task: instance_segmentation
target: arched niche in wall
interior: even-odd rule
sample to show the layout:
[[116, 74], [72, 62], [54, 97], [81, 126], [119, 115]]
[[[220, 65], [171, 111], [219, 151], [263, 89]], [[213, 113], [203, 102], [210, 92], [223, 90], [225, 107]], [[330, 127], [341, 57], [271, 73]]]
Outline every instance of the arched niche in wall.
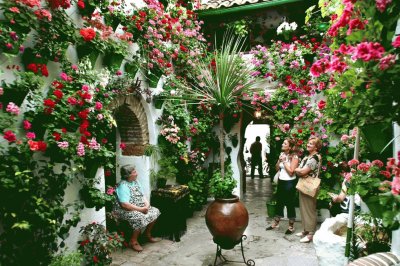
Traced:
[[144, 152], [145, 145], [149, 143], [149, 133], [147, 120], [145, 111], [139, 99], [133, 96], [121, 96], [116, 99], [110, 107], [110, 108], [114, 110], [114, 118], [116, 122], [117, 126], [117, 132], [120, 134], [121, 142], [126, 144], [126, 148], [122, 151], [122, 155], [127, 156], [142, 156]]

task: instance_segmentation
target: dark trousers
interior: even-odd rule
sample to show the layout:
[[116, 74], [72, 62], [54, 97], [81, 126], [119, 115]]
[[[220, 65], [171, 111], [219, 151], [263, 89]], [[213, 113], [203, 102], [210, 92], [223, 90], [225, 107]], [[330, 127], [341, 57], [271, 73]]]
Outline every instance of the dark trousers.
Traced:
[[285, 205], [287, 209], [287, 215], [289, 220], [295, 220], [296, 217], [295, 208], [296, 186], [297, 180], [282, 180], [278, 179], [277, 194], [276, 217], [282, 218], [284, 216], [284, 212], [283, 212]]
[[254, 178], [255, 167], [257, 166], [258, 168], [259, 177], [262, 178], [263, 178], [263, 174], [262, 161], [261, 159], [252, 159], [251, 164], [251, 178]]

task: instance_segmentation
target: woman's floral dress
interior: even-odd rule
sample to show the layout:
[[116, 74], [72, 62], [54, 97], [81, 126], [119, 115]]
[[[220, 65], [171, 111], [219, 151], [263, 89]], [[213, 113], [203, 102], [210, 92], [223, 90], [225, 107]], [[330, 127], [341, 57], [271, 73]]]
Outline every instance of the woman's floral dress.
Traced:
[[[157, 208], [150, 206], [147, 214], [137, 211], [130, 211], [126, 210], [121, 207], [117, 197], [117, 199], [114, 205], [114, 213], [119, 219], [127, 221], [129, 223], [133, 230], [138, 230], [144, 228], [149, 224], [157, 219], [160, 214], [160, 212]], [[145, 205], [144, 196], [140, 189], [139, 185], [136, 181], [130, 182], [124, 180], [120, 182], [119, 186], [127, 186], [130, 191], [130, 196], [129, 203], [139, 207], [144, 207]]]

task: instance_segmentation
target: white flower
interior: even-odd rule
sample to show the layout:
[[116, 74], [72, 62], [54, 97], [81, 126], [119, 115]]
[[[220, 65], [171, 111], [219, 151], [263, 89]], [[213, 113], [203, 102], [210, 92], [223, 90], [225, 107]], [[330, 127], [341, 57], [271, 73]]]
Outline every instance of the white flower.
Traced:
[[297, 25], [295, 22], [291, 22], [293, 23], [290, 23], [290, 27], [293, 31], [297, 29], [298, 26]]

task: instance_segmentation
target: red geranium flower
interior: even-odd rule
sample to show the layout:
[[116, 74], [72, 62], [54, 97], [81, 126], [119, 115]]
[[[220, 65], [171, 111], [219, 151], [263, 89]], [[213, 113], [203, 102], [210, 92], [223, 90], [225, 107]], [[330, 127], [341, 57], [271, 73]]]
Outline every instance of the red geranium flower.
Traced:
[[61, 99], [63, 96], [63, 92], [60, 90], [58, 89], [54, 91], [53, 94], [54, 95], [59, 99]]
[[80, 31], [80, 35], [82, 36], [84, 40], [88, 42], [92, 40], [96, 37], [96, 33], [93, 28], [82, 28]]
[[45, 99], [44, 101], [44, 105], [50, 108], [54, 108], [55, 106], [55, 102], [51, 99]]
[[4, 132], [4, 134], [3, 138], [7, 140], [8, 142], [12, 142], [16, 141], [16, 136], [11, 130], [7, 130], [9, 131]]

